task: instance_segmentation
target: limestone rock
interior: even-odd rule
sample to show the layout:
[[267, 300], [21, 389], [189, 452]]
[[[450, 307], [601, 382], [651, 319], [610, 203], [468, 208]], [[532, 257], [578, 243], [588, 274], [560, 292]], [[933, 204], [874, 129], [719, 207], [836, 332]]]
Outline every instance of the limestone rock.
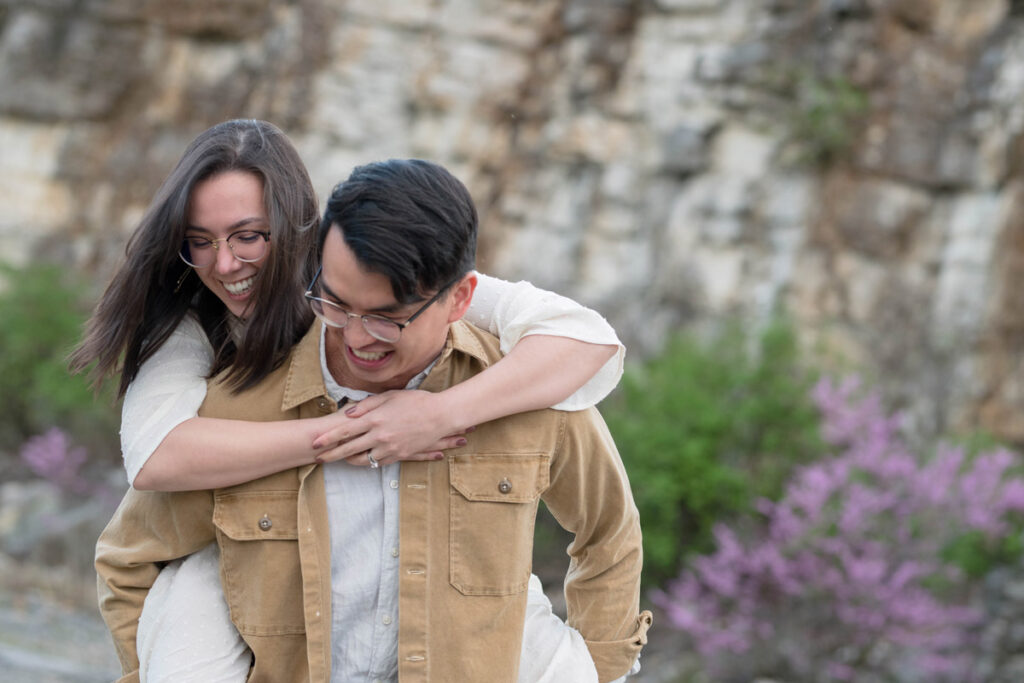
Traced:
[[12, 10], [0, 28], [0, 113], [38, 120], [71, 119], [97, 119], [111, 114], [116, 104], [144, 73], [140, 58], [144, 45], [144, 35], [137, 28], [105, 24], [85, 15], [59, 15], [19, 8]]
[[[901, 402], [920, 406], [921, 423], [982, 425], [1024, 443], [1024, 390], [1019, 386], [1021, 319], [1018, 290], [1024, 254], [1015, 220], [1024, 158], [1024, 31], [1017, 4], [999, 0], [771, 0], [659, 0], [652, 2], [414, 0], [406, 3], [243, 0], [0, 0], [0, 249], [5, 260], [24, 261], [48, 247], [95, 267], [97, 283], [106, 280], [135, 221], [189, 139], [207, 126], [234, 115], [269, 118], [293, 137], [322, 196], [357, 164], [386, 157], [417, 156], [439, 160], [465, 179], [481, 206], [480, 268], [570, 293], [607, 313], [627, 342], [653, 351], [674, 326], [733, 311], [761, 319], [785, 304], [805, 339], [829, 339], [872, 373], [900, 372]], [[793, 140], [794, 129], [806, 136], [836, 135], [849, 145], [823, 168], [794, 162], [793, 144], [820, 140]], [[841, 94], [848, 89], [863, 94], [864, 111], [845, 117]]]

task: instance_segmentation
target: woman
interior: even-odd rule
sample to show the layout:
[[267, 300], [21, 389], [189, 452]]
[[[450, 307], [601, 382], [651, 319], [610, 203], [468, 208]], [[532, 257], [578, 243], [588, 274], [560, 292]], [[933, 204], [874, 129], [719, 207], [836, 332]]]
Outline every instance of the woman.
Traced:
[[[317, 202], [308, 174], [287, 137], [269, 123], [248, 120], [224, 122], [203, 133], [191, 145], [158, 192], [128, 244], [126, 262], [115, 275], [89, 323], [84, 340], [71, 357], [72, 370], [81, 371], [94, 361], [98, 381], [121, 370], [119, 390], [125, 397], [122, 420], [122, 442], [129, 481], [139, 489], [180, 490], [229, 486], [313, 461], [330, 462], [342, 459], [360, 465], [440, 458], [442, 449], [460, 444], [461, 433], [474, 424], [521, 411], [547, 407], [580, 408], [598, 401], [618, 380], [623, 352], [610, 328], [597, 315], [555, 295], [482, 277], [469, 320], [500, 333], [507, 358], [473, 379], [439, 394], [411, 391], [391, 392], [367, 399], [344, 414], [280, 423], [256, 423], [196, 417], [208, 377], [221, 372], [235, 390], [253, 386], [279, 365], [313, 320], [302, 293], [314, 273]], [[142, 680], [245, 680], [250, 655], [230, 622], [220, 589], [215, 546], [165, 567], [146, 600], [138, 636]], [[540, 681], [549, 673], [527, 670], [548, 655], [574, 662], [586, 653], [578, 634], [565, 627], [532, 637], [530, 623], [549, 622], [550, 609], [535, 592], [529, 602], [543, 619], [527, 618], [523, 681]], [[219, 191], [227, 177], [249, 184], [249, 205], [239, 206], [236, 195]], [[570, 398], [599, 369], [599, 375]]]

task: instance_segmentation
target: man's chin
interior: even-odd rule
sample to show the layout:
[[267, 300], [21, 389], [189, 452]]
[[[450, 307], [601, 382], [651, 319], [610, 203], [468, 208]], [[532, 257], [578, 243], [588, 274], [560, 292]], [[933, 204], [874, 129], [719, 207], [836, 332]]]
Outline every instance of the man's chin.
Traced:
[[375, 370], [368, 369], [349, 363], [349, 370], [352, 380], [350, 388], [375, 394], [394, 389], [404, 389], [407, 383], [388, 369], [383, 367]]

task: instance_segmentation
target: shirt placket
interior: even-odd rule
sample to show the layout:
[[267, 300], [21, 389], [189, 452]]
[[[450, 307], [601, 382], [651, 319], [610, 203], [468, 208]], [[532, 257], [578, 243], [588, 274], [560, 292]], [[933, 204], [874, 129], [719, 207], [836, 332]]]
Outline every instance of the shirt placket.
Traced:
[[426, 682], [429, 677], [430, 663], [427, 658], [428, 627], [427, 622], [428, 572], [427, 549], [428, 530], [430, 522], [429, 505], [429, 463], [409, 461], [402, 465], [399, 490], [401, 499], [399, 531], [402, 541], [399, 560], [399, 608], [401, 612], [398, 663], [401, 680], [413, 683]]
[[371, 673], [373, 683], [397, 681], [397, 623], [398, 611], [397, 607], [399, 555], [399, 545], [398, 530], [400, 465], [396, 463], [380, 467], [380, 481], [384, 515], [384, 532], [380, 554], [381, 574], [377, 599], [377, 608], [374, 615], [374, 645], [371, 657]]

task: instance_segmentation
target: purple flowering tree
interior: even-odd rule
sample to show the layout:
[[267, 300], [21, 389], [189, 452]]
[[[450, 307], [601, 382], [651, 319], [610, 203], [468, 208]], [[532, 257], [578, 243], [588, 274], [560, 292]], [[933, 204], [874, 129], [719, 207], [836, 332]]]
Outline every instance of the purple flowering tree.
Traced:
[[715, 529], [717, 552], [697, 559], [674, 581], [653, 595], [673, 626], [688, 633], [714, 680], [749, 680], [758, 674], [810, 681], [924, 681], [965, 683], [976, 679], [971, 670], [981, 616], [971, 599], [970, 583], [946, 550], [967, 536], [995, 545], [1020, 528], [1016, 523], [1024, 506], [1024, 479], [1010, 470], [1016, 457], [1002, 449], [967, 458], [963, 450], [943, 445], [927, 459], [912, 452], [900, 434], [898, 417], [886, 415], [876, 393], [858, 399], [858, 384], [852, 380], [837, 384], [824, 379], [813, 392], [823, 416], [823, 437], [835, 448], [835, 456], [798, 470], [781, 500], [758, 503], [763, 519], [742, 531], [721, 525]]

